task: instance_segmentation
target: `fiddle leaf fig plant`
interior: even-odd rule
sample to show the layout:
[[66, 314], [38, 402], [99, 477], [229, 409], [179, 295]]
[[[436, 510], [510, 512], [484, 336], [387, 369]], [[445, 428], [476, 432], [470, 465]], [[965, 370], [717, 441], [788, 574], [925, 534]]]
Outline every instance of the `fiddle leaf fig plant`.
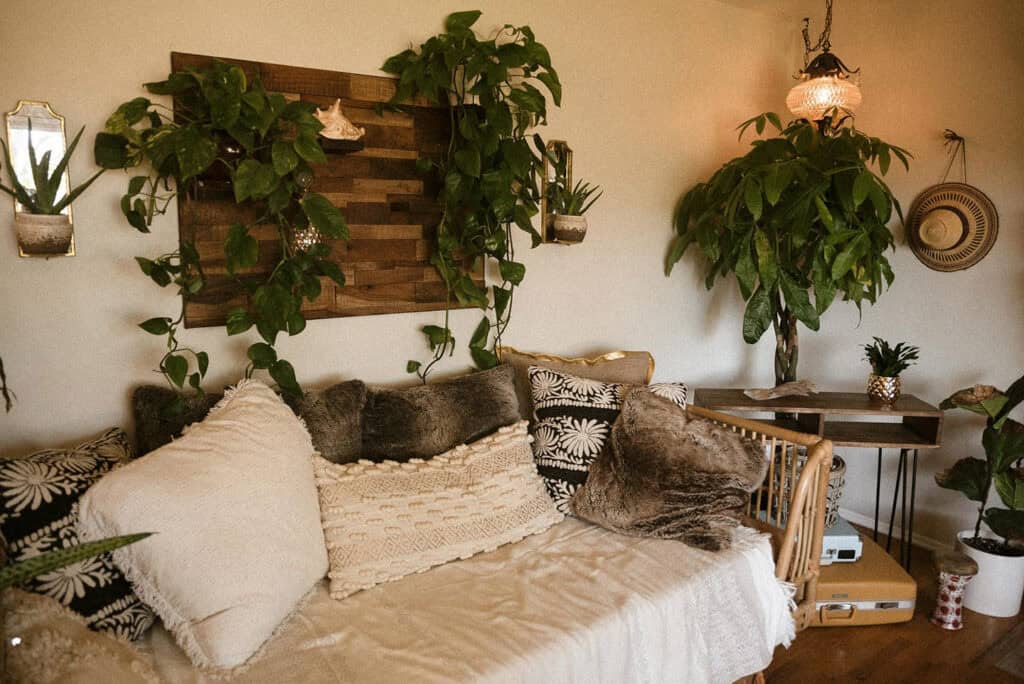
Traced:
[[[1015, 381], [1005, 392], [989, 385], [979, 385], [956, 392], [942, 402], [939, 407], [945, 410], [957, 408], [986, 416], [986, 426], [982, 434], [982, 444], [985, 454], [985, 460], [971, 457], [960, 459], [950, 468], [935, 476], [936, 483], [941, 487], [958, 491], [979, 504], [978, 515], [974, 529], [974, 537], [963, 541], [982, 550], [1009, 555], [1024, 555], [1024, 424], [1009, 418], [1009, 414], [1024, 401], [1024, 375]], [[981, 525], [983, 521], [1004, 541], [1002, 545], [991, 548], [981, 536]], [[1005, 508], [988, 506], [988, 499], [993, 485]]]
[[[478, 307], [485, 312], [469, 341], [470, 354], [478, 368], [490, 368], [498, 363], [495, 349], [510, 319], [514, 290], [524, 279], [526, 267], [515, 259], [511, 231], [513, 225], [531, 235], [533, 247], [542, 241], [531, 223], [540, 202], [539, 180], [546, 143], [531, 129], [546, 122], [548, 95], [557, 107], [561, 102], [561, 85], [548, 53], [528, 26], [505, 25], [491, 38], [480, 38], [473, 30], [481, 11], [454, 12], [445, 19], [445, 31], [427, 40], [418, 50], [408, 49], [387, 59], [382, 68], [400, 79], [390, 105], [399, 107], [417, 97], [448, 108], [452, 133], [441, 157], [420, 159], [421, 170], [438, 175], [442, 213], [431, 261], [445, 282], [450, 302]], [[409, 360], [405, 368], [425, 381], [433, 366], [456, 349], [446, 308], [443, 326], [425, 326], [423, 330], [433, 354], [428, 362]], [[496, 263], [501, 282], [486, 288], [477, 283], [488, 262]]]
[[[95, 162], [105, 168], [143, 168], [143, 172], [130, 178], [120, 206], [127, 222], [142, 233], [148, 233], [155, 217], [166, 213], [173, 199], [191, 196], [208, 177], [227, 179], [235, 200], [252, 220], [232, 224], [223, 242], [226, 269], [249, 295], [250, 307], [231, 310], [225, 323], [228, 335], [238, 335], [255, 327], [262, 340], [249, 346], [246, 376], [264, 368], [287, 395], [302, 394], [291, 364], [277, 355], [274, 346], [279, 334], [296, 335], [306, 327], [301, 304], [319, 297], [322, 276], [344, 285], [344, 273], [329, 257], [331, 247], [320, 243], [306, 249], [295, 248], [288, 236], [311, 225], [329, 239], [348, 239], [348, 228], [342, 213], [325, 197], [309, 190], [314, 179], [314, 165], [327, 162], [317, 136], [322, 127], [312, 103], [288, 100], [280, 93], [268, 93], [258, 79], [248, 80], [242, 68], [215, 60], [210, 66], [174, 72], [165, 80], [144, 85], [151, 94], [174, 97], [174, 110], [142, 96], [124, 103], [107, 120], [105, 132], [96, 135]], [[179, 315], [150, 318], [139, 325], [148, 333], [167, 337], [167, 349], [158, 367], [173, 387], [189, 385], [199, 391], [210, 361], [207, 353], [180, 346], [178, 335], [186, 302], [204, 290], [205, 278], [197, 249], [192, 241], [182, 240], [178, 250], [153, 258], [136, 257], [141, 271], [160, 287], [175, 286], [183, 301]], [[260, 261], [260, 246], [250, 229], [256, 224], [274, 224], [280, 237], [281, 255], [266, 278], [244, 274]]]
[[856, 129], [850, 116], [833, 115], [823, 125], [800, 119], [783, 128], [778, 115], [768, 111], [739, 125], [740, 137], [752, 126], [760, 136], [770, 125], [779, 135], [754, 141], [746, 155], [730, 160], [708, 180], [685, 192], [675, 213], [674, 232], [665, 263], [666, 276], [694, 243], [708, 264], [704, 285], [710, 289], [718, 279], [734, 273], [746, 305], [742, 326], [744, 341], [753, 345], [770, 327], [776, 336], [775, 375], [777, 385], [795, 380], [798, 357], [798, 323], [818, 331], [822, 315], [840, 295], [860, 308], [864, 301], [874, 303], [884, 288], [893, 282], [894, 274], [885, 253], [895, 244], [887, 225], [895, 211], [902, 221], [902, 209], [883, 179], [894, 157], [909, 170], [910, 153]]

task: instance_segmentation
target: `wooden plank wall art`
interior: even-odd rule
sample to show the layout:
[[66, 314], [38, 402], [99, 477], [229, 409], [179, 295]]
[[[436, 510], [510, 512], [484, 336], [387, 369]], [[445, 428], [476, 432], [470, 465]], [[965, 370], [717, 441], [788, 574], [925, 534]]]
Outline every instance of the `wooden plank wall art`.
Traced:
[[[421, 102], [400, 112], [376, 113], [375, 106], [393, 96], [396, 81], [390, 78], [238, 60], [223, 59], [244, 69], [249, 79], [259, 77], [267, 90], [327, 108], [340, 98], [345, 116], [365, 131], [362, 150], [342, 153], [325, 149], [329, 163], [315, 168], [316, 178], [312, 189], [322, 194], [343, 211], [350, 228], [350, 241], [330, 241], [333, 259], [342, 267], [347, 283], [343, 288], [322, 277], [321, 297], [302, 307], [307, 319], [444, 309], [447, 289], [429, 260], [440, 214], [437, 182], [417, 171], [416, 160], [423, 155], [439, 157], [450, 137], [448, 110]], [[211, 180], [197, 196], [179, 200], [179, 237], [195, 241], [208, 281], [203, 291], [186, 305], [186, 327], [222, 325], [229, 310], [246, 304], [246, 294], [236, 278], [227, 274], [223, 242], [232, 223], [258, 221], [258, 211], [235, 204], [229, 186]], [[260, 260], [257, 266], [238, 275], [264, 279], [282, 252], [275, 225], [255, 226], [249, 232], [260, 241]], [[214, 57], [172, 52], [172, 69], [208, 64]]]

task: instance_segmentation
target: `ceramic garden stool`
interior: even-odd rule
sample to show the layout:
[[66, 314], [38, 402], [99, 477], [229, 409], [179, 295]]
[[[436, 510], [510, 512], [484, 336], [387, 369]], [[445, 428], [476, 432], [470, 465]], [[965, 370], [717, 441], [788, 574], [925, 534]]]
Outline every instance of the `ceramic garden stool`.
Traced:
[[936, 605], [931, 618], [931, 622], [941, 628], [949, 630], [960, 630], [963, 626], [963, 597], [966, 586], [978, 571], [978, 565], [973, 559], [962, 553], [952, 551], [948, 552], [935, 552], [934, 563], [939, 572]]

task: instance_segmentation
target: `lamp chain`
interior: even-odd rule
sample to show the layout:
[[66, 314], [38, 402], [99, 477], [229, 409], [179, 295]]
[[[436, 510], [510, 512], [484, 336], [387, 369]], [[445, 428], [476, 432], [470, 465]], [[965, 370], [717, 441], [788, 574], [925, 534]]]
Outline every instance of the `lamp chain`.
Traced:
[[816, 44], [811, 46], [809, 36], [809, 17], [803, 18], [803, 25], [802, 34], [805, 46], [804, 61], [805, 69], [809, 63], [808, 56], [812, 53], [820, 49], [827, 53], [831, 49], [830, 37], [832, 21], [832, 16], [833, 0], [826, 0], [826, 8], [824, 29]]

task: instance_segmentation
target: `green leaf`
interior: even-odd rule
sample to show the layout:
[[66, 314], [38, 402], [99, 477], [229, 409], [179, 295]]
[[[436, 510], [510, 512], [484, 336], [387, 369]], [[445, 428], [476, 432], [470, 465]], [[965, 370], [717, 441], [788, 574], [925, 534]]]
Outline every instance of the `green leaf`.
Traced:
[[446, 344], [450, 344], [454, 346], [455, 341], [451, 334], [449, 329], [434, 325], [427, 325], [422, 327], [422, 332], [427, 336], [431, 351]]
[[312, 164], [326, 164], [327, 159], [315, 135], [302, 131], [296, 138], [293, 144], [295, 152], [303, 159]]
[[94, 145], [94, 160], [97, 166], [107, 169], [121, 169], [130, 166], [129, 140], [121, 135], [103, 132], [96, 134]]
[[751, 255], [751, 249], [749, 244], [743, 243], [740, 246], [740, 254], [737, 260], [734, 268], [744, 301], [749, 299], [757, 283], [758, 273]]
[[164, 335], [170, 332], [172, 319], [167, 317], [157, 317], [146, 320], [138, 326], [150, 334], [157, 335]]
[[847, 246], [836, 258], [832, 266], [832, 279], [837, 282], [841, 280], [851, 269], [859, 257], [861, 246], [866, 239], [865, 235], [861, 234], [850, 242]]
[[472, 27], [482, 14], [480, 10], [473, 10], [471, 11], [463, 11], [452, 13], [446, 18], [445, 25], [446, 32], [455, 32], [461, 30], [467, 30]]
[[1024, 469], [1018, 469], [1000, 473], [995, 475], [994, 480], [995, 487], [998, 494], [1003, 503], [1009, 508], [1019, 510], [1024, 510]]
[[420, 361], [412, 360], [407, 360], [406, 371], [408, 373], [416, 373], [420, 369], [421, 365]]
[[183, 386], [188, 369], [188, 362], [184, 357], [171, 354], [166, 357], [163, 363], [163, 370], [171, 381], [179, 388]]
[[[301, 333], [306, 328], [306, 320], [300, 311], [296, 311], [289, 315], [287, 323], [287, 329], [290, 336], [293, 336]], [[310, 299], [315, 299], [315, 296]], [[320, 282], [315, 280], [316, 283]]]
[[226, 266], [228, 273], [233, 275], [238, 269], [250, 268], [258, 264], [259, 252], [258, 241], [248, 233], [248, 229], [244, 224], [237, 223], [232, 225], [224, 244], [226, 259]]
[[248, 348], [247, 355], [252, 362], [255, 368], [264, 369], [269, 369], [277, 360], [277, 355], [275, 350], [268, 344], [259, 342], [253, 344]]
[[1024, 510], [1010, 510], [995, 508], [991, 508], [986, 511], [984, 516], [986, 524], [999, 536], [1019, 544], [1024, 541]]
[[271, 376], [285, 394], [290, 396], [301, 397], [303, 393], [296, 379], [293, 366], [287, 360], [278, 360], [268, 369]]
[[787, 308], [803, 323], [812, 330], [817, 331], [820, 326], [820, 322], [817, 310], [811, 304], [807, 290], [794, 281], [784, 270], [781, 275], [781, 287]]
[[197, 126], [187, 126], [178, 130], [174, 140], [174, 151], [182, 181], [203, 173], [216, 159], [217, 147], [215, 140]]
[[228, 313], [226, 323], [227, 333], [229, 336], [244, 333], [252, 327], [253, 321], [248, 312], [243, 308], [236, 308]]
[[834, 282], [831, 277], [831, 272], [827, 265], [821, 257], [816, 258], [813, 273], [813, 282], [815, 297], [815, 308], [819, 316], [825, 312], [834, 300], [837, 289]]
[[555, 71], [549, 67], [548, 70], [537, 75], [537, 77], [548, 89], [552, 95], [553, 103], [557, 106], [561, 106], [562, 92], [562, 86]]
[[489, 337], [491, 325], [488, 317], [484, 316], [474, 331], [469, 343], [470, 348], [482, 348], [486, 346]]
[[128, 535], [112, 537], [56, 549], [11, 563], [0, 569], [0, 591], [22, 584], [36, 577], [137, 542], [151, 536], [152, 533], [137, 533]]
[[272, 162], [275, 173], [279, 176], [283, 177], [293, 170], [298, 166], [299, 160], [294, 148], [292, 144], [284, 140], [276, 140], [272, 146]]
[[874, 183], [874, 178], [870, 171], [865, 169], [860, 172], [855, 181], [853, 187], [853, 201], [855, 209], [859, 207], [867, 198]]
[[746, 206], [752, 215], [755, 222], [761, 219], [763, 207], [763, 202], [761, 189], [759, 183], [749, 178], [744, 187], [744, 197]]
[[131, 195], [135, 195], [141, 192], [148, 177], [143, 175], [132, 177], [129, 182], [127, 194]]
[[743, 336], [746, 343], [751, 344], [756, 343], [770, 326], [773, 313], [768, 292], [762, 285], [753, 295], [747, 303], [744, 315], [743, 328]]
[[319, 260], [317, 263], [317, 269], [319, 273], [330, 278], [339, 286], [344, 286], [346, 281], [344, 274], [341, 268], [337, 263], [325, 260]]
[[979, 502], [983, 502], [986, 494], [989, 479], [988, 468], [986, 462], [975, 458], [965, 458], [958, 461], [950, 468], [935, 475], [936, 484], [944, 488], [959, 491], [965, 495], [968, 499]]
[[824, 201], [821, 195], [817, 195], [814, 199], [815, 204], [817, 208], [818, 215], [822, 222], [829, 231], [835, 230], [835, 222], [832, 215]]
[[344, 217], [340, 210], [331, 203], [325, 196], [309, 191], [300, 203], [311, 224], [315, 226], [324, 236], [333, 239], [349, 239], [348, 227]]
[[495, 312], [498, 320], [503, 320], [504, 316], [512, 297], [512, 290], [493, 285], [492, 289]]
[[488, 350], [481, 348], [471, 348], [470, 351], [472, 358], [479, 369], [484, 370], [497, 366], [499, 362], [495, 354]]
[[499, 262], [499, 270], [502, 278], [514, 285], [519, 285], [522, 281], [525, 275], [526, 268], [522, 263], [505, 260]]
[[1024, 434], [1012, 432], [1007, 430], [1000, 430], [990, 426], [983, 431], [982, 440], [990, 470], [993, 474], [1005, 472], [1013, 463], [1024, 458]]
[[250, 198], [259, 199], [267, 197], [275, 187], [278, 182], [272, 165], [260, 163], [259, 161], [249, 158], [240, 163], [233, 175], [233, 189], [236, 202], [240, 203]]
[[196, 353], [196, 358], [199, 376], [204, 377], [207, 371], [209, 364], [209, 355], [205, 352], [201, 351]]
[[481, 169], [481, 157], [478, 149], [474, 148], [466, 148], [455, 152], [454, 157], [456, 164], [461, 171], [465, 174], [476, 178], [480, 177]]
[[766, 231], [759, 228], [754, 232], [758, 272], [760, 276], [762, 289], [768, 290], [773, 289], [778, 281], [778, 267], [775, 254]]

